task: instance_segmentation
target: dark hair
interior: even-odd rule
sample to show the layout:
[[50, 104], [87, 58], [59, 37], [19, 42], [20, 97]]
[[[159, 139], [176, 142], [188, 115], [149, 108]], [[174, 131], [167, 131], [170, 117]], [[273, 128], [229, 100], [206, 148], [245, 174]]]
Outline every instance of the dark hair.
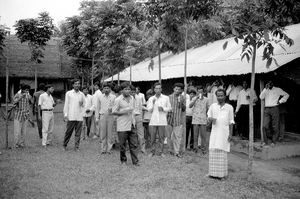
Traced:
[[72, 85], [76, 82], [80, 81], [79, 82], [81, 81], [78, 79], [72, 79], [71, 81]]
[[115, 93], [119, 93], [121, 91], [121, 87], [119, 85], [115, 85], [113, 89], [113, 90]]
[[131, 89], [131, 86], [129, 82], [124, 82], [121, 84], [121, 88], [122, 90], [128, 87]]
[[224, 89], [220, 88], [216, 90], [215, 94], [217, 95], [217, 92], [223, 92], [224, 96], [226, 96], [226, 91]]
[[131, 86], [131, 90], [132, 90], [136, 91], [136, 87], [132, 85]]
[[27, 89], [26, 86], [28, 85], [21, 83], [20, 85], [20, 89], [23, 90]]
[[198, 90], [203, 89], [204, 91], [204, 87], [201, 85], [200, 85], [195, 88]]
[[102, 84], [102, 88], [107, 87], [111, 88], [111, 84], [107, 82], [105, 82]]
[[173, 87], [173, 88], [178, 87], [182, 89], [184, 88], [184, 84], [182, 83], [175, 83]]
[[96, 86], [100, 87], [100, 83], [97, 81], [98, 82], [94, 82], [93, 85]]
[[148, 91], [147, 89], [146, 95], [153, 95], [154, 93], [155, 92], [151, 89], [149, 89]]
[[38, 87], [38, 90], [42, 90], [45, 91], [46, 90], [45, 85], [44, 83], [40, 83]]
[[138, 89], [140, 91], [141, 90], [139, 86], [138, 86], [134, 89]]
[[194, 93], [196, 96], [197, 93], [195, 89], [190, 89], [189, 94]]
[[47, 90], [52, 87], [54, 87], [50, 84], [47, 84], [45, 87], [46, 91]]
[[154, 82], [153, 88], [154, 88], [159, 85], [162, 87], [162, 84], [158, 82], [156, 82], [155, 84]]
[[83, 91], [85, 89], [89, 90], [87, 86], [82, 86], [81, 90]]

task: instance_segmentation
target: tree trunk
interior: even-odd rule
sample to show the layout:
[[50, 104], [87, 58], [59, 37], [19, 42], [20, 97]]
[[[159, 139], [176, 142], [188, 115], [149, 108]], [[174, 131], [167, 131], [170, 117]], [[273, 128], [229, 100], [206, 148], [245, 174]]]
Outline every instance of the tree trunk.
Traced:
[[132, 85], [132, 64], [130, 59], [130, 85]]
[[[263, 130], [264, 114], [264, 107], [265, 105], [264, 100], [260, 100], [261, 105], [260, 110], [261, 115], [259, 116], [261, 117], [260, 120], [260, 127], [261, 141], [262, 143], [265, 142], [263, 135]], [[262, 79], [260, 77], [260, 94], [264, 88], [264, 83]]]
[[91, 82], [92, 90], [92, 94], [94, 94], [94, 69], [93, 71], [94, 65], [94, 59], [95, 57], [93, 52], [92, 57], [92, 63], [91, 78]]
[[253, 143], [254, 127], [254, 123], [253, 104], [254, 94], [255, 76], [255, 69], [256, 51], [256, 44], [254, 44], [253, 47], [252, 64], [251, 81], [250, 94], [249, 113], [249, 150], [248, 169], [248, 179], [251, 179], [252, 175], [253, 163]]
[[158, 52], [159, 66], [159, 83], [161, 83], [162, 82], [161, 77], [161, 52], [160, 41], [158, 41]]
[[37, 71], [38, 65], [39, 64], [35, 63], [35, 79], [34, 86], [35, 84], [34, 92], [38, 91], [37, 90]]
[[[186, 25], [185, 34], [185, 53], [184, 70], [184, 96], [186, 99], [187, 91], [187, 45], [188, 29], [188, 25]], [[186, 137], [186, 114], [184, 114], [183, 117], [183, 151], [185, 151], [185, 147], [186, 139], [189, 139], [187, 138]]]
[[8, 63], [8, 59], [6, 56], [6, 97], [5, 95], [6, 99], [6, 114], [5, 129], [6, 146], [6, 149], [8, 149], [8, 119], [9, 121], [8, 114], [8, 105], [9, 95], [8, 97], [9, 93], [8, 95], [9, 90], [8, 92], [9, 88], [8, 89], [9, 85], [9, 74]]
[[120, 72], [118, 70], [118, 78], [117, 83], [118, 81], [118, 86], [120, 86]]

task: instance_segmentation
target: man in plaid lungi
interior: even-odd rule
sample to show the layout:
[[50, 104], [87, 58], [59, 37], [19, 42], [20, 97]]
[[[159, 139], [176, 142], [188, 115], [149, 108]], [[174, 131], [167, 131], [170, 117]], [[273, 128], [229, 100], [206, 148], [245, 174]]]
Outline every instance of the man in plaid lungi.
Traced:
[[232, 136], [233, 129], [234, 119], [233, 107], [229, 104], [225, 103], [226, 93], [224, 89], [218, 89], [216, 92], [218, 103], [213, 103], [210, 107], [208, 111], [208, 121], [212, 123], [212, 128], [210, 137], [209, 148], [209, 177], [222, 178], [228, 176], [228, 165], [227, 154], [230, 150], [230, 143]]

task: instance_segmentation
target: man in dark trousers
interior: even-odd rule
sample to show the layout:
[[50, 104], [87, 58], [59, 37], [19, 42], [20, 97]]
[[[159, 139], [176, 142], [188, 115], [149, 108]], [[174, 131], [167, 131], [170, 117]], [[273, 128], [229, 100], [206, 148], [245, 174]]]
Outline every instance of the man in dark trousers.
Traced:
[[73, 79], [75, 80], [72, 80], [73, 85], [73, 89], [67, 92], [65, 96], [65, 102], [63, 111], [64, 117], [64, 121], [68, 122], [67, 123], [67, 129], [65, 133], [64, 141], [63, 146], [65, 151], [67, 149], [66, 148], [71, 136], [72, 136], [73, 130], [75, 130], [75, 151], [78, 151], [79, 149], [80, 138], [82, 129], [83, 118], [83, 114], [85, 105], [85, 98], [84, 94], [80, 91], [79, 92], [80, 82], [78, 79]]
[[127, 82], [121, 83], [122, 93], [119, 97], [115, 98], [115, 102], [112, 111], [113, 114], [118, 116], [117, 119], [117, 129], [120, 147], [120, 159], [122, 164], [126, 164], [127, 160], [126, 153], [126, 141], [128, 141], [131, 157], [133, 165], [138, 166], [139, 166], [139, 161], [137, 156], [138, 154], [138, 136], [136, 132], [136, 131], [132, 129], [135, 128], [135, 124], [133, 112], [134, 108], [134, 99], [131, 95], [131, 87], [129, 83]]
[[38, 116], [40, 115], [41, 117], [42, 113], [38, 114], [38, 104], [40, 95], [44, 93], [45, 91], [45, 85], [44, 83], [40, 83], [38, 89], [38, 91], [33, 94], [33, 113], [36, 117], [36, 119], [38, 130], [39, 136], [41, 140], [42, 138], [42, 118]]

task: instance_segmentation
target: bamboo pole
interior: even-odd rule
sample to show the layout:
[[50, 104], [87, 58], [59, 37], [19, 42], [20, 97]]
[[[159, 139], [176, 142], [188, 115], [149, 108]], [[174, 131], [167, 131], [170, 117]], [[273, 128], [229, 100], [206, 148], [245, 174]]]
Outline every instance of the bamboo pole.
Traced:
[[94, 94], [94, 69], [93, 71], [94, 65], [94, 63], [95, 59], [94, 61], [95, 57], [93, 52], [92, 55], [92, 63], [91, 78], [91, 82], [92, 90], [92, 94]]
[[132, 64], [130, 59], [130, 85], [132, 85]]
[[[184, 97], [186, 100], [187, 90], [187, 46], [188, 30], [188, 25], [186, 25], [185, 36], [185, 53], [184, 70]], [[186, 138], [187, 140], [186, 135], [186, 114], [184, 114], [183, 117], [183, 151], [185, 151], [185, 148]]]
[[161, 84], [162, 83], [161, 74], [161, 53], [160, 40], [158, 43], [158, 57], [159, 61], [158, 59], [159, 63], [159, 83]]

